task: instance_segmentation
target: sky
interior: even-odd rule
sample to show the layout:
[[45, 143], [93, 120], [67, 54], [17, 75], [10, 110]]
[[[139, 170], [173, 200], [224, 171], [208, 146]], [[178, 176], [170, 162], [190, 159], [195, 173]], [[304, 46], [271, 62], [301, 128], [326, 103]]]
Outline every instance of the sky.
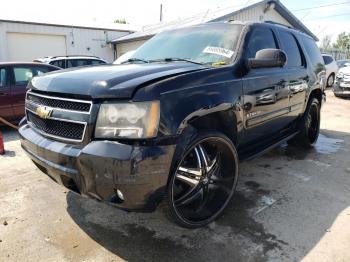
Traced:
[[[163, 4], [163, 17], [164, 21], [170, 21], [193, 15], [211, 9], [222, 8], [232, 6], [246, 6], [257, 2], [257, 0], [143, 0], [69, 0], [61, 0], [57, 1], [49, 0], [1, 0], [0, 19], [9, 19], [25, 21], [33, 21], [53, 23], [78, 24], [90, 23], [103, 24], [111, 23], [116, 19], [125, 19], [128, 23], [140, 26], [143, 26], [159, 22], [159, 14], [160, 4]], [[350, 0], [280, 0], [295, 15], [315, 34], [321, 39], [326, 35], [330, 35], [333, 41], [340, 32], [345, 31], [350, 32]], [[333, 5], [331, 6], [309, 9], [309, 8], [323, 5]]]

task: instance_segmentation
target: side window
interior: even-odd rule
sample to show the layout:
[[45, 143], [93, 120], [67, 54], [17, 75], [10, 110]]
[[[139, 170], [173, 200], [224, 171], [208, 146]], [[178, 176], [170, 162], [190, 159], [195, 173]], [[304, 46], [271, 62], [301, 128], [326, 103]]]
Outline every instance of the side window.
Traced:
[[7, 84], [7, 70], [4, 68], [0, 68], [0, 88], [3, 87], [5, 87]]
[[252, 33], [248, 41], [247, 48], [247, 53], [248, 57], [246, 58], [254, 58], [256, 54], [259, 50], [270, 48], [276, 48], [276, 44], [275, 39], [273, 33], [270, 29], [266, 28], [255, 28]]
[[318, 71], [323, 69], [324, 62], [320, 51], [315, 42], [313, 39], [304, 36], [302, 39], [304, 46], [305, 50], [307, 54], [310, 59], [313, 66]]
[[65, 60], [58, 60], [50, 62], [50, 64], [61, 68], [65, 68]]
[[333, 58], [330, 56], [323, 56], [324, 63], [327, 65], [333, 62]]
[[33, 76], [39, 76], [48, 72], [49, 72], [49, 68], [45, 67], [37, 67], [33, 68]]
[[91, 60], [91, 64], [93, 65], [106, 64], [104, 61], [98, 60]]
[[287, 57], [287, 62], [286, 66], [291, 67], [295, 67], [302, 66], [302, 57], [300, 53], [300, 50], [295, 38], [291, 33], [284, 31], [279, 31], [280, 40], [282, 45], [282, 50], [286, 53]]
[[33, 77], [34, 76], [31, 68], [27, 67], [14, 67], [13, 70], [14, 71], [15, 85], [19, 86], [23, 86], [28, 84], [28, 83]]
[[84, 66], [91, 65], [91, 63], [89, 59], [77, 59], [75, 60], [76, 64], [75, 66]]
[[77, 59], [70, 59], [68, 60], [67, 61], [67, 68], [75, 67], [78, 66], [77, 63]]

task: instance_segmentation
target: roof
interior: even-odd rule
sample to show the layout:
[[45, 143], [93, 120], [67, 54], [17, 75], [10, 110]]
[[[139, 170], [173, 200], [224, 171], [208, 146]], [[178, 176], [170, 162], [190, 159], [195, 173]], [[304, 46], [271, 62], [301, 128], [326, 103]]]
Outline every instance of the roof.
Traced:
[[25, 66], [30, 66], [34, 65], [47, 67], [54, 68], [58, 68], [58, 67], [53, 65], [45, 64], [38, 62], [0, 62], [0, 66], [17, 66], [15, 65], [20, 66], [18, 65]]
[[38, 58], [33, 61], [38, 61], [46, 63], [47, 62], [56, 61], [54, 60], [69, 59], [86, 59], [97, 60], [101, 60], [107, 62], [101, 58], [96, 56], [84, 55], [67, 55], [65, 56], [51, 56], [39, 58]]
[[235, 6], [227, 8], [222, 8], [213, 10], [209, 10], [184, 19], [167, 22], [162, 22], [157, 24], [144, 27], [141, 31], [136, 32], [113, 40], [110, 42], [116, 43], [120, 43], [138, 40], [148, 39], [156, 34], [166, 30], [170, 30], [193, 25], [212, 22], [220, 22], [229, 20], [232, 16], [244, 11], [255, 7], [262, 4], [274, 4], [274, 9], [287, 21], [296, 29], [305, 33], [309, 35], [318, 41], [318, 38], [296, 17], [278, 0], [264, 0], [243, 8], [240, 8], [243, 6]]
[[92, 23], [77, 24], [61, 23], [51, 23], [35, 21], [30, 21], [12, 20], [0, 19], [0, 23], [3, 22], [8, 23], [12, 23], [29, 24], [34, 25], [63, 27], [74, 28], [90, 29], [95, 30], [114, 31], [121, 32], [134, 32], [140, 29], [139, 28], [139, 27], [134, 25], [126, 24], [110, 23], [106, 24]]

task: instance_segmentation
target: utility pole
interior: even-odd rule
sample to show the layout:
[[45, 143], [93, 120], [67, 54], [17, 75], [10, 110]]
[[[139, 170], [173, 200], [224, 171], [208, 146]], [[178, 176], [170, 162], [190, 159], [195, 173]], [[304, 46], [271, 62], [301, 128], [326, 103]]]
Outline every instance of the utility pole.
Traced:
[[160, 8], [160, 22], [164, 21], [163, 20], [163, 8], [161, 3]]

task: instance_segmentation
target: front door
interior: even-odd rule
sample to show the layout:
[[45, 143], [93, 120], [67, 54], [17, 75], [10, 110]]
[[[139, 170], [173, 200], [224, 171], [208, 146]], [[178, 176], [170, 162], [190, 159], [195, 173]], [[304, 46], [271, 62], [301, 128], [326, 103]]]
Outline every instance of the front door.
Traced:
[[[264, 141], [266, 137], [269, 139], [275, 134], [277, 135], [288, 125], [289, 101], [288, 76], [286, 71], [282, 68], [261, 68], [257, 69], [250, 69], [248, 73], [243, 77], [243, 103], [244, 113], [243, 117], [244, 121], [244, 133], [243, 144], [254, 144], [257, 142]], [[256, 52], [263, 49], [272, 48], [279, 48], [274, 32], [267, 27], [257, 26], [248, 33], [245, 46], [244, 56], [246, 59], [255, 57]]]

